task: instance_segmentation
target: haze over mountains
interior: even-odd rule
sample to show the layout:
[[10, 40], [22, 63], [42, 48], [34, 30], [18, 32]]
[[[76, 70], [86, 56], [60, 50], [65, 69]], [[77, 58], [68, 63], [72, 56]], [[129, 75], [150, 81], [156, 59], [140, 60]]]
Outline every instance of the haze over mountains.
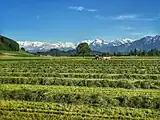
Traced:
[[23, 46], [27, 51], [34, 52], [38, 52], [49, 51], [51, 49], [57, 49], [66, 51], [69, 50], [75, 49], [79, 43], [86, 42], [92, 50], [96, 51], [105, 52], [128, 52], [136, 48], [142, 50], [149, 50], [155, 48], [160, 48], [160, 35], [155, 35], [157, 36], [147, 36], [142, 38], [138, 40], [126, 39], [110, 41], [106, 41], [101, 39], [89, 40], [83, 40], [77, 43], [67, 42], [52, 43], [46, 42], [36, 42], [24, 41], [26, 42], [18, 41], [18, 42], [22, 48]]

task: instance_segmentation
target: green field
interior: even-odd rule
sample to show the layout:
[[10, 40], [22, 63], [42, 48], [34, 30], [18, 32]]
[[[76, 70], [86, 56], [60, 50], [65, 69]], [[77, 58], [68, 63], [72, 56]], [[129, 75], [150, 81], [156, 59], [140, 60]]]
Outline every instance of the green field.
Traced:
[[33, 55], [27, 52], [23, 51], [19, 50], [21, 51], [8, 51], [0, 50], [0, 60], [2, 55], [3, 56], [12, 57], [12, 58], [15, 57], [35, 57], [35, 55]]
[[18, 57], [8, 58], [0, 58], [0, 120], [72, 120], [100, 120], [113, 119], [117, 120], [121, 119], [128, 120], [133, 120], [137, 119], [142, 120], [160, 120], [160, 57], [113, 57], [113, 59], [104, 61], [102, 60], [96, 61], [89, 57], [30, 57], [26, 55], [26, 57], [19, 55]]

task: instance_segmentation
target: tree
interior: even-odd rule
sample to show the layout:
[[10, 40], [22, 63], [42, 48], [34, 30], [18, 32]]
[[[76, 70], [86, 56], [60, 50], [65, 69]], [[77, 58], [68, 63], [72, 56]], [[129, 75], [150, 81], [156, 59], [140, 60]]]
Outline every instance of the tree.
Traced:
[[107, 53], [102, 53], [102, 56], [107, 56]]
[[122, 53], [121, 52], [117, 52], [117, 56], [122, 56]]
[[134, 55], [137, 55], [138, 51], [135, 47], [134, 51]]
[[157, 50], [159, 49], [153, 48], [155, 49], [150, 49], [152, 50], [148, 51], [148, 55], [151, 56], [159, 56], [160, 55], [160, 51]]
[[24, 51], [25, 51], [25, 48], [22, 47], [21, 50]]
[[146, 56], [147, 54], [147, 53], [144, 49], [141, 53], [141, 56]]
[[76, 55], [80, 56], [84, 56], [82, 57], [87, 56], [91, 55], [91, 50], [88, 45], [87, 43], [81, 43], [77, 46], [76, 51]]
[[115, 56], [117, 56], [117, 53], [115, 52], [112, 54]]

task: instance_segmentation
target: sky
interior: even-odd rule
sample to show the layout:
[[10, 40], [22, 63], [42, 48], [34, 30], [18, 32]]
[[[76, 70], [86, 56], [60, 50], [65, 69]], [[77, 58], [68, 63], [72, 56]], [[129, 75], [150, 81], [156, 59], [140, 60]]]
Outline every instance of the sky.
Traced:
[[121, 39], [125, 38], [138, 39], [144, 36], [160, 34], [160, 10], [159, 6], [160, 4], [160, 0], [0, 0], [0, 34], [11, 38], [18, 41], [35, 41], [58, 42], [77, 42], [86, 39], [103, 39], [108, 41], [111, 40]]

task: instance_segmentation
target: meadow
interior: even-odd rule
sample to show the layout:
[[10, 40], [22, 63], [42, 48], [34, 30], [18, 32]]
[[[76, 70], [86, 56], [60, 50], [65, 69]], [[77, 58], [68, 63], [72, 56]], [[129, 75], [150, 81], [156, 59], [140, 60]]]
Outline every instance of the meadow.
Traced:
[[1, 58], [0, 61], [0, 119], [9, 120], [73, 120], [94, 120], [119, 119], [130, 120], [134, 119], [155, 120], [160, 120], [160, 57], [114, 57], [110, 60], [94, 60], [90, 57], [83, 58], [81, 57], [15, 57], [13, 58]]

